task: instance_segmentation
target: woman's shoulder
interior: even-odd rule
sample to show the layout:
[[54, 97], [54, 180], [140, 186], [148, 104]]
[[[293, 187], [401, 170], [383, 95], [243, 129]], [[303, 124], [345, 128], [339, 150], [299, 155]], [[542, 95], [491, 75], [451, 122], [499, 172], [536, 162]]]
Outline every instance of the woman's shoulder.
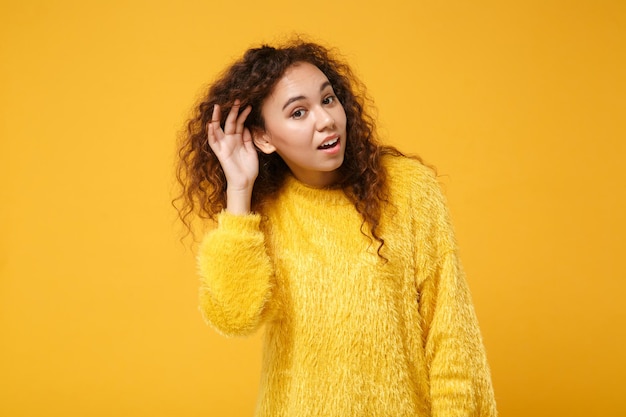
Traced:
[[383, 166], [386, 171], [388, 184], [391, 191], [397, 190], [401, 192], [409, 192], [425, 191], [429, 190], [433, 191], [439, 189], [439, 185], [434, 168], [427, 166], [419, 157], [407, 155], [388, 154], [383, 156], [381, 161]]
[[[394, 221], [405, 216], [416, 224], [420, 225], [421, 230], [431, 233], [443, 233], [438, 240], [445, 243], [447, 247], [454, 247], [451, 239], [453, 235], [447, 205], [447, 201], [440, 184], [435, 169], [424, 164], [421, 159], [405, 156], [395, 156], [387, 155], [383, 161], [383, 165], [387, 171], [387, 177], [389, 202], [393, 208], [390, 212]], [[423, 239], [433, 239], [430, 235]]]

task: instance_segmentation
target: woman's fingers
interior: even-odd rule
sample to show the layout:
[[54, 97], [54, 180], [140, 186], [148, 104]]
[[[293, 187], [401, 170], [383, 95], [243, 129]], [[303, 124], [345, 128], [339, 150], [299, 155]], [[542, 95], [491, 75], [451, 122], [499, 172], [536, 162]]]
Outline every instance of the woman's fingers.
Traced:
[[244, 123], [251, 111], [251, 106], [248, 105], [241, 113], [237, 118], [235, 133], [240, 134], [244, 132]]
[[221, 110], [219, 105], [215, 104], [212, 114], [211, 120], [207, 124], [208, 137], [209, 145], [214, 146], [218, 139], [216, 134], [216, 130], [220, 128], [220, 122]]
[[218, 139], [215, 131], [215, 127], [216, 123], [212, 122], [207, 123], [208, 137], [208, 142], [210, 147], [215, 151], [216, 147], [218, 143]]
[[255, 148], [254, 147], [250, 130], [248, 128], [244, 128], [243, 135], [243, 139], [244, 147], [245, 147], [247, 151], [255, 152]]
[[236, 100], [231, 108], [226, 120], [224, 128], [224, 133], [227, 135], [236, 133], [236, 129], [237, 117], [239, 112], [240, 104], [240, 100]]
[[211, 122], [219, 122], [221, 118], [221, 110], [219, 105], [215, 103], [212, 114]]
[[235, 139], [235, 147], [237, 141], [243, 139], [244, 144], [252, 140], [249, 131], [245, 128], [244, 124], [252, 109], [249, 105], [239, 114], [240, 105], [240, 101], [236, 100], [234, 104], [231, 108], [225, 122], [223, 130], [220, 123], [221, 109], [219, 105], [215, 104], [213, 109], [211, 121], [207, 124], [207, 128], [209, 145], [213, 148], [220, 145], [218, 143], [225, 139], [232, 140], [229, 138]]

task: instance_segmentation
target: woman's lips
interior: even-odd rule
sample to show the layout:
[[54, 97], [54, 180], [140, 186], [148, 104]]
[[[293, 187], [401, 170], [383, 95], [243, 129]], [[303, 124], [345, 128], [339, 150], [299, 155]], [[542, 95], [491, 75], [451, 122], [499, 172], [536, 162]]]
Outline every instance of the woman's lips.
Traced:
[[326, 139], [323, 144], [318, 147], [318, 149], [322, 150], [331, 149], [335, 147], [335, 146], [339, 144], [339, 137], [337, 134]]
[[338, 153], [341, 148], [341, 142], [339, 137], [338, 136], [333, 139], [325, 142], [317, 148], [327, 154], [333, 154]]

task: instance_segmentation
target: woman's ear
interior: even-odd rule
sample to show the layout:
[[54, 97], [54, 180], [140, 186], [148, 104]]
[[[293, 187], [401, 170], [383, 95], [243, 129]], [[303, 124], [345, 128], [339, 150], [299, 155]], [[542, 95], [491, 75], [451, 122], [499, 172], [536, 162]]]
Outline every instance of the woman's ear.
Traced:
[[272, 143], [271, 144], [271, 139], [267, 132], [260, 130], [255, 129], [252, 133], [254, 143], [259, 150], [266, 154], [270, 154], [276, 151], [276, 149]]

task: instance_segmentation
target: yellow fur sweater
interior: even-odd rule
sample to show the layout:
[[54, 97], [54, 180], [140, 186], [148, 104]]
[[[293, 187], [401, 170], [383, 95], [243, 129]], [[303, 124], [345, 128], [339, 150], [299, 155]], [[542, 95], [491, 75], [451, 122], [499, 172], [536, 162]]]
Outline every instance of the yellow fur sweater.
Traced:
[[488, 366], [471, 298], [457, 255], [457, 250], [446, 205], [434, 175], [417, 161], [402, 157], [386, 157], [383, 161], [389, 175], [390, 199], [381, 218], [380, 235], [386, 240], [381, 253], [389, 262], [383, 260], [375, 253], [378, 245], [361, 232], [362, 218], [341, 190], [311, 188], [289, 176], [278, 197], [265, 207], [263, 213], [238, 216], [224, 212], [219, 215], [218, 226], [205, 236], [198, 257], [201, 278], [200, 305], [205, 319], [221, 333], [228, 335], [246, 335], [265, 325], [263, 369], [256, 415], [260, 417], [447, 416], [496, 416], [496, 410]]

